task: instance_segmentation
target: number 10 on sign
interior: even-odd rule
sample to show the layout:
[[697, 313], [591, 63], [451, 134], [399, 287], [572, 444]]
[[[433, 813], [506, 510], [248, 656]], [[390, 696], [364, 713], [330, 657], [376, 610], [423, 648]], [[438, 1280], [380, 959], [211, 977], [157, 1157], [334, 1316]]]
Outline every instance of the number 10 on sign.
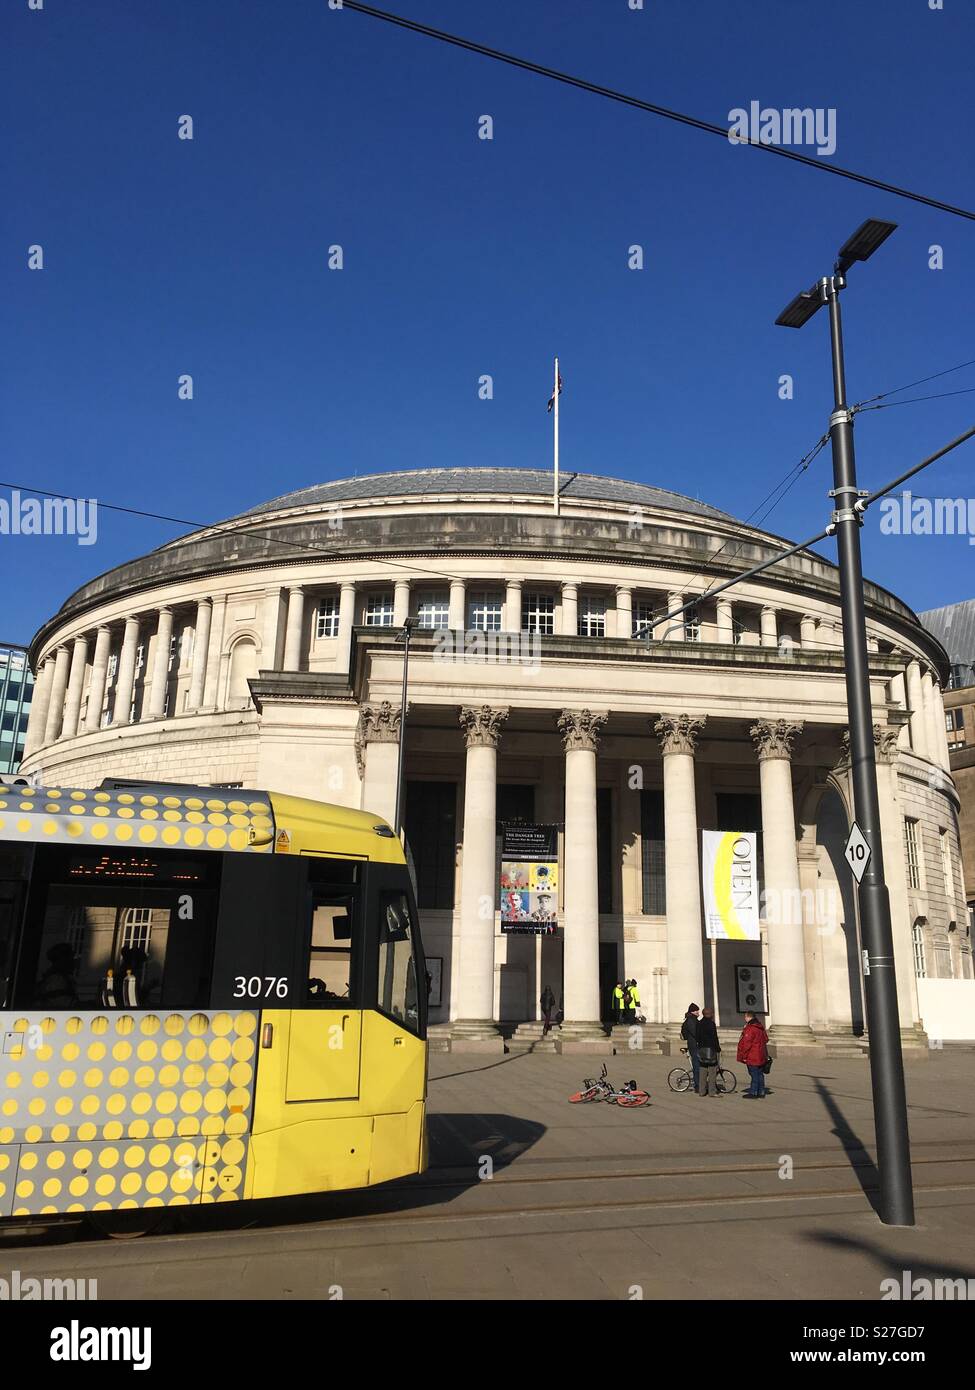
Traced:
[[858, 824], [854, 822], [844, 848], [844, 856], [849, 864], [857, 883], [861, 882], [870, 860], [872, 851]]

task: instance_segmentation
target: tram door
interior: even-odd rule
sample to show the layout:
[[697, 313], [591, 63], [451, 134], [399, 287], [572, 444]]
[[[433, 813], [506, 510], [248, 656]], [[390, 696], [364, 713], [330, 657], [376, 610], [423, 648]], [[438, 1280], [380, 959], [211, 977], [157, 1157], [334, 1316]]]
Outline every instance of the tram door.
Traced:
[[315, 889], [312, 899], [310, 942], [307, 951], [308, 970], [306, 1002], [291, 1012], [286, 1092], [286, 1102], [357, 1099], [359, 1095], [361, 1043], [361, 1006], [357, 1002], [359, 961], [353, 934], [354, 904], [352, 893]]

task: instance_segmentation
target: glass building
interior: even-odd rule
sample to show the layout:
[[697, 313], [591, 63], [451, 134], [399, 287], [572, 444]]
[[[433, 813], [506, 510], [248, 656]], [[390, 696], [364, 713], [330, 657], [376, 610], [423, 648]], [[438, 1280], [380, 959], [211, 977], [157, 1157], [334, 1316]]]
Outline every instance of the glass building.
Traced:
[[23, 753], [34, 683], [33, 676], [28, 665], [26, 648], [0, 644], [0, 774], [11, 774], [18, 770]]

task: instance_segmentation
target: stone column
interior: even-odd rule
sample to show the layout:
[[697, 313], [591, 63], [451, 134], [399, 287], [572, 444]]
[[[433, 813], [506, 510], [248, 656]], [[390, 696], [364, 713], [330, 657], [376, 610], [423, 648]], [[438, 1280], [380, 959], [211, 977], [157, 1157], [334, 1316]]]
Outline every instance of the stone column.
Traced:
[[[660, 634], [664, 640], [677, 641], [684, 641], [686, 614], [682, 614], [676, 618], [670, 619], [655, 629], [655, 635]], [[672, 612], [681, 606], [685, 601], [684, 594], [677, 592], [670, 592], [667, 596], [666, 614]]]
[[504, 615], [504, 630], [513, 633], [520, 633], [522, 629], [522, 579], [509, 579], [506, 583], [505, 610]]
[[805, 614], [800, 617], [800, 643], [802, 648], [817, 650], [816, 630], [817, 626], [815, 617]]
[[907, 686], [910, 711], [910, 734], [912, 751], [920, 757], [928, 757], [927, 725], [924, 707], [924, 698], [920, 664], [913, 659], [907, 666]]
[[689, 1003], [704, 1004], [704, 981], [701, 898], [694, 758], [697, 740], [707, 720], [683, 714], [660, 716], [651, 727], [660, 739], [663, 755], [668, 986], [668, 1033], [673, 1047]]
[[63, 721], [65, 696], [68, 682], [69, 664], [69, 654], [67, 646], [59, 646], [56, 652], [54, 670], [51, 685], [51, 693], [45, 728], [44, 744], [49, 745], [59, 737]]
[[503, 1052], [503, 1041], [494, 1022], [495, 928], [498, 887], [495, 879], [497, 750], [501, 727], [510, 711], [486, 706], [461, 708], [460, 719], [467, 749], [465, 783], [459, 953], [457, 988], [457, 1019], [452, 1024], [453, 1048]]
[[111, 643], [111, 629], [103, 624], [97, 630], [89, 688], [88, 701], [84, 732], [89, 733], [96, 732], [101, 726], [101, 720]]
[[79, 635], [74, 638], [63, 725], [61, 733], [61, 738], [72, 738], [77, 736], [88, 654], [88, 635]]
[[630, 639], [633, 635], [633, 614], [632, 610], [633, 596], [632, 586], [616, 586], [616, 626], [615, 637], [622, 639]]
[[401, 718], [401, 708], [386, 701], [379, 704], [360, 705], [359, 720], [355, 738], [355, 751], [362, 784], [362, 809], [380, 817], [392, 824], [395, 818], [396, 784]]
[[587, 1039], [605, 1040], [606, 1034], [600, 1019], [596, 767], [596, 754], [602, 729], [609, 713], [594, 713], [586, 709], [579, 711], [564, 710], [557, 720], [565, 750], [565, 819], [563, 877], [564, 911], [564, 1006], [563, 1043], [585, 1044]]
[[460, 578], [450, 580], [448, 628], [452, 631], [466, 631], [466, 582]]
[[733, 645], [734, 641], [733, 602], [727, 598], [719, 597], [716, 602], [717, 624], [717, 638], [719, 643], [727, 645]]
[[219, 684], [220, 670], [227, 601], [226, 595], [220, 595], [212, 600], [210, 625], [205, 658], [204, 690], [202, 707], [203, 711], [215, 711], [220, 707], [221, 691]]
[[[898, 797], [897, 768], [899, 753], [897, 730], [874, 725], [874, 735], [880, 817], [881, 840], [890, 908], [899, 1021], [902, 1045], [921, 1049], [927, 1055], [926, 1036], [921, 1025], [914, 964], [912, 922], [904, 845], [903, 819]], [[844, 740], [848, 755], [849, 741], [847, 734]]]
[[898, 746], [903, 749], [910, 749], [909, 724], [907, 717], [907, 707], [908, 707], [905, 676], [902, 672], [893, 677], [890, 683], [890, 689], [891, 699], [904, 714], [904, 721], [899, 730], [898, 739]]
[[266, 591], [264, 599], [262, 627], [262, 641], [259, 665], [260, 669], [272, 671], [279, 669], [279, 659], [281, 643], [282, 615], [283, 602], [281, 588], [276, 586]]
[[304, 613], [304, 589], [299, 585], [289, 586], [288, 595], [285, 639], [282, 665], [285, 671], [300, 671]]
[[354, 581], [343, 581], [340, 586], [339, 618], [336, 661], [335, 672], [348, 673], [350, 668], [351, 652], [351, 644], [355, 613], [356, 587]]
[[126, 619], [125, 623], [116, 679], [113, 717], [112, 724], [116, 726], [124, 726], [129, 724], [135, 677], [135, 666], [140, 628], [140, 619], [137, 615]]
[[208, 598], [198, 601], [194, 629], [192, 667], [186, 708], [186, 712], [194, 712], [199, 710], [203, 702], [212, 614], [212, 601]]
[[927, 751], [927, 756], [931, 762], [941, 765], [938, 753], [939, 747], [939, 731], [937, 725], [937, 715], [935, 697], [935, 683], [930, 671], [925, 671], [922, 676], [922, 695]]
[[936, 755], [936, 760], [946, 772], [950, 772], [950, 755], [947, 740], [946, 716], [942, 690], [940, 684], [935, 682], [933, 686], [933, 690], [935, 709], [935, 723], [937, 732]]
[[45, 743], [45, 729], [50, 703], [52, 682], [55, 665], [54, 658], [49, 656], [40, 663], [34, 686], [25, 744], [24, 760]]
[[578, 586], [573, 583], [563, 583], [561, 587], [561, 635], [578, 636]]
[[159, 609], [148, 706], [147, 719], [164, 718], [165, 700], [169, 679], [170, 652], [173, 623], [173, 614], [171, 608], [165, 606]]
[[410, 579], [398, 578], [394, 584], [394, 594], [393, 627], [401, 629], [404, 625], [409, 614], [410, 600]]
[[761, 610], [760, 624], [761, 634], [761, 646], [769, 648], [777, 648], [778, 644], [777, 619], [777, 609], [770, 605], [764, 605]]
[[810, 1028], [805, 968], [805, 950], [792, 781], [791, 752], [793, 739], [803, 730], [802, 721], [760, 720], [749, 729], [759, 757], [762, 815], [771, 1028], [770, 1039], [775, 1042], [778, 1055], [787, 1055], [791, 1048], [808, 1046], [816, 1042]]

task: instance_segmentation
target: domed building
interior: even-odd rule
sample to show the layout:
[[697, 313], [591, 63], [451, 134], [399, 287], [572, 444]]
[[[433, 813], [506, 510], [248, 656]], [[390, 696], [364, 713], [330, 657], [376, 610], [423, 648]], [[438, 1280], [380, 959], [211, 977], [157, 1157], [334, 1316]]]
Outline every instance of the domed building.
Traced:
[[[404, 736], [403, 803], [432, 987], [432, 1018], [443, 1045], [491, 1050], [538, 1042], [542, 992], [550, 989], [563, 1013], [562, 1047], [604, 1039], [616, 981], [636, 979], [651, 1038], [673, 1039], [689, 1002], [714, 1004], [721, 1027], [739, 1026], [742, 980], [761, 981], [777, 1048], [849, 1051], [863, 1046], [864, 1010], [855, 892], [842, 852], [852, 815], [838, 575], [832, 563], [805, 551], [714, 598], [707, 591], [787, 548], [787, 543], [696, 500], [655, 487], [588, 474], [565, 474], [556, 508], [548, 472], [458, 467], [385, 473], [308, 487], [179, 539], [89, 581], [36, 633], [30, 653], [37, 680], [21, 773], [46, 786], [93, 787], [105, 777], [279, 790], [395, 816], [400, 736]], [[971, 979], [972, 967], [941, 691], [949, 676], [945, 650], [895, 595], [868, 583], [866, 601], [884, 850], [892, 914], [904, 1046], [926, 1047], [918, 979]], [[701, 873], [708, 831], [754, 835], [762, 900], [752, 936], [712, 938]], [[502, 828], [527, 856], [518, 828], [551, 837], [541, 913], [521, 887], [537, 889], [530, 861], [501, 878]], [[698, 594], [697, 609], [646, 636], [647, 624]], [[404, 625], [411, 619], [407, 718], [403, 721]], [[507, 921], [497, 910], [507, 886]]]

